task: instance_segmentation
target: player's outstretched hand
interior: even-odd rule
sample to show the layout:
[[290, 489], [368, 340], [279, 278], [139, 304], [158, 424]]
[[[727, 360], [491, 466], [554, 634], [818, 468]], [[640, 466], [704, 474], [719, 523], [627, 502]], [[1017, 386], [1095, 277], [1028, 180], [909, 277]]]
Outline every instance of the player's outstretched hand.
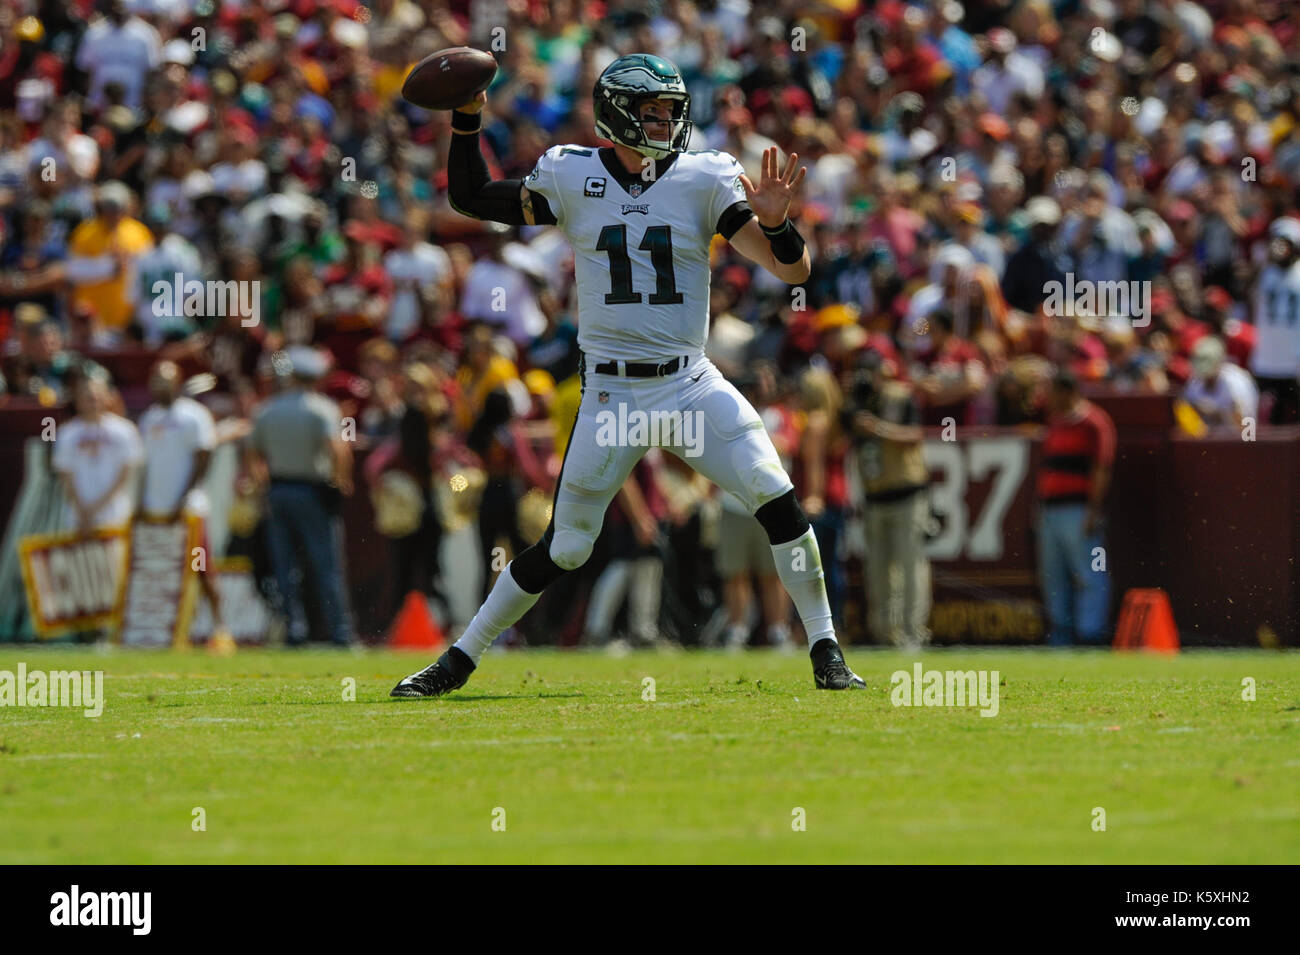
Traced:
[[480, 112], [487, 103], [487, 95], [485, 91], [481, 91], [475, 95], [473, 100], [457, 108], [455, 111], [470, 114], [475, 114]]
[[746, 175], [742, 174], [740, 180], [745, 191], [750, 207], [757, 217], [761, 225], [771, 228], [779, 227], [786, 218], [788, 210], [797, 189], [806, 175], [807, 168], [798, 166], [798, 154], [790, 153], [784, 172], [780, 171], [778, 165], [778, 149], [774, 146], [764, 151], [762, 159], [762, 171], [760, 183], [757, 188]]

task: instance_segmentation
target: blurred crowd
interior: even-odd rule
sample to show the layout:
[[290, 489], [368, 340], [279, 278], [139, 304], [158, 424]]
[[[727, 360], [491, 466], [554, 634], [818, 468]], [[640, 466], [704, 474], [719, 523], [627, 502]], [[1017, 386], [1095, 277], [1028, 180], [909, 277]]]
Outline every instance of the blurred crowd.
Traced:
[[[394, 541], [397, 585], [440, 594], [437, 543], [450, 528], [475, 521], [489, 571], [495, 546], [516, 550], [542, 530], [578, 395], [572, 256], [556, 228], [495, 226], [458, 215], [447, 202], [448, 115], [413, 108], [397, 94], [410, 65], [437, 48], [470, 44], [498, 55], [482, 136], [493, 178], [523, 177], [552, 143], [596, 144], [590, 90], [615, 55], [643, 50], [674, 61], [692, 93], [693, 147], [730, 151], [756, 180], [760, 154], [773, 143], [810, 167], [794, 216], [812, 251], [813, 276], [789, 290], [716, 240], [709, 357], [759, 404], [790, 463], [803, 506], [817, 529], [838, 614], [845, 598], [840, 539], [861, 491], [846, 478], [846, 463], [891, 424], [1018, 424], [1044, 421], [1053, 374], [1065, 368], [1084, 386], [1175, 395], [1208, 427], [1300, 421], [1300, 221], [1300, 5], [1279, 0], [898, 0], [753, 3], [749, 0], [240, 0], [0, 0], [0, 333], [4, 390], [53, 406], [91, 360], [142, 347], [182, 368], [187, 388], [218, 420], [254, 420], [277, 384], [276, 356], [307, 347], [327, 361], [310, 385], [332, 401], [354, 447], [368, 452], [360, 486], [373, 495], [380, 532]], [[709, 553], [726, 506], [668, 456], [648, 455], [612, 511], [593, 609], [575, 628], [606, 640], [623, 590], [629, 591], [629, 633], [651, 643], [714, 601], [728, 609], [720, 641], [762, 640], [784, 645], [788, 616], [757, 553], [701, 567], [663, 554]], [[1150, 283], [1148, 322], [1085, 308], [1049, 315], [1047, 283], [1070, 280]], [[256, 291], [189, 306], [169, 290], [196, 280]], [[123, 413], [138, 414], [148, 399], [144, 380], [116, 381]], [[910, 457], [896, 480], [923, 484]], [[762, 600], [746, 598], [749, 573], [758, 575]], [[572, 595], [549, 598], [555, 624]], [[240, 494], [256, 493], [256, 468], [248, 469]]]

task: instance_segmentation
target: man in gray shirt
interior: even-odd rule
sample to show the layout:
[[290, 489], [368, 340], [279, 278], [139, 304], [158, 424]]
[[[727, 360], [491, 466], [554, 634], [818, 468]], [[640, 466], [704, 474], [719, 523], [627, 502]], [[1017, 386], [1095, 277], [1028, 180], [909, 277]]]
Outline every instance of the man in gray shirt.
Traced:
[[353, 642], [353, 629], [345, 579], [340, 496], [352, 494], [352, 454], [343, 436], [338, 405], [314, 389], [327, 367], [322, 355], [312, 349], [296, 347], [275, 358], [277, 374], [282, 389], [265, 403], [255, 418], [250, 445], [265, 477], [269, 478], [269, 548], [280, 601], [279, 614], [287, 621], [289, 645], [301, 645], [308, 639], [308, 623], [295, 570], [299, 552], [305, 560], [304, 576], [309, 575], [323, 620], [335, 645], [348, 646]]

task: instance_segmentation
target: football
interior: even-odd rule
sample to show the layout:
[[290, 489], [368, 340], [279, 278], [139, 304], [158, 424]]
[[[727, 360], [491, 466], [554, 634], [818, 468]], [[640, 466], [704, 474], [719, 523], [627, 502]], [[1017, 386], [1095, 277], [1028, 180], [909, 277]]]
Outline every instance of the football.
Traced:
[[409, 72], [402, 89], [402, 97], [417, 107], [434, 110], [450, 110], [464, 105], [489, 86], [497, 71], [497, 65], [493, 56], [486, 52], [468, 47], [454, 47], [437, 51], [424, 58]]

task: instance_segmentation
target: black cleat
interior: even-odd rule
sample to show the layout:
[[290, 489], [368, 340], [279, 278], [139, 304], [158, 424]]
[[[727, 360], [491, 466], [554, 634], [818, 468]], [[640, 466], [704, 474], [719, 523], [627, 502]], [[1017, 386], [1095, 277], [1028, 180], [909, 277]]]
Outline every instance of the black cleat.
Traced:
[[810, 654], [813, 663], [815, 683], [817, 689], [842, 690], [867, 688], [866, 682], [848, 667], [838, 644], [834, 639], [823, 638], [811, 649]]
[[453, 646], [448, 649], [433, 665], [403, 679], [390, 693], [390, 697], [409, 698], [420, 698], [441, 696], [464, 686], [476, 666], [466, 653]]

